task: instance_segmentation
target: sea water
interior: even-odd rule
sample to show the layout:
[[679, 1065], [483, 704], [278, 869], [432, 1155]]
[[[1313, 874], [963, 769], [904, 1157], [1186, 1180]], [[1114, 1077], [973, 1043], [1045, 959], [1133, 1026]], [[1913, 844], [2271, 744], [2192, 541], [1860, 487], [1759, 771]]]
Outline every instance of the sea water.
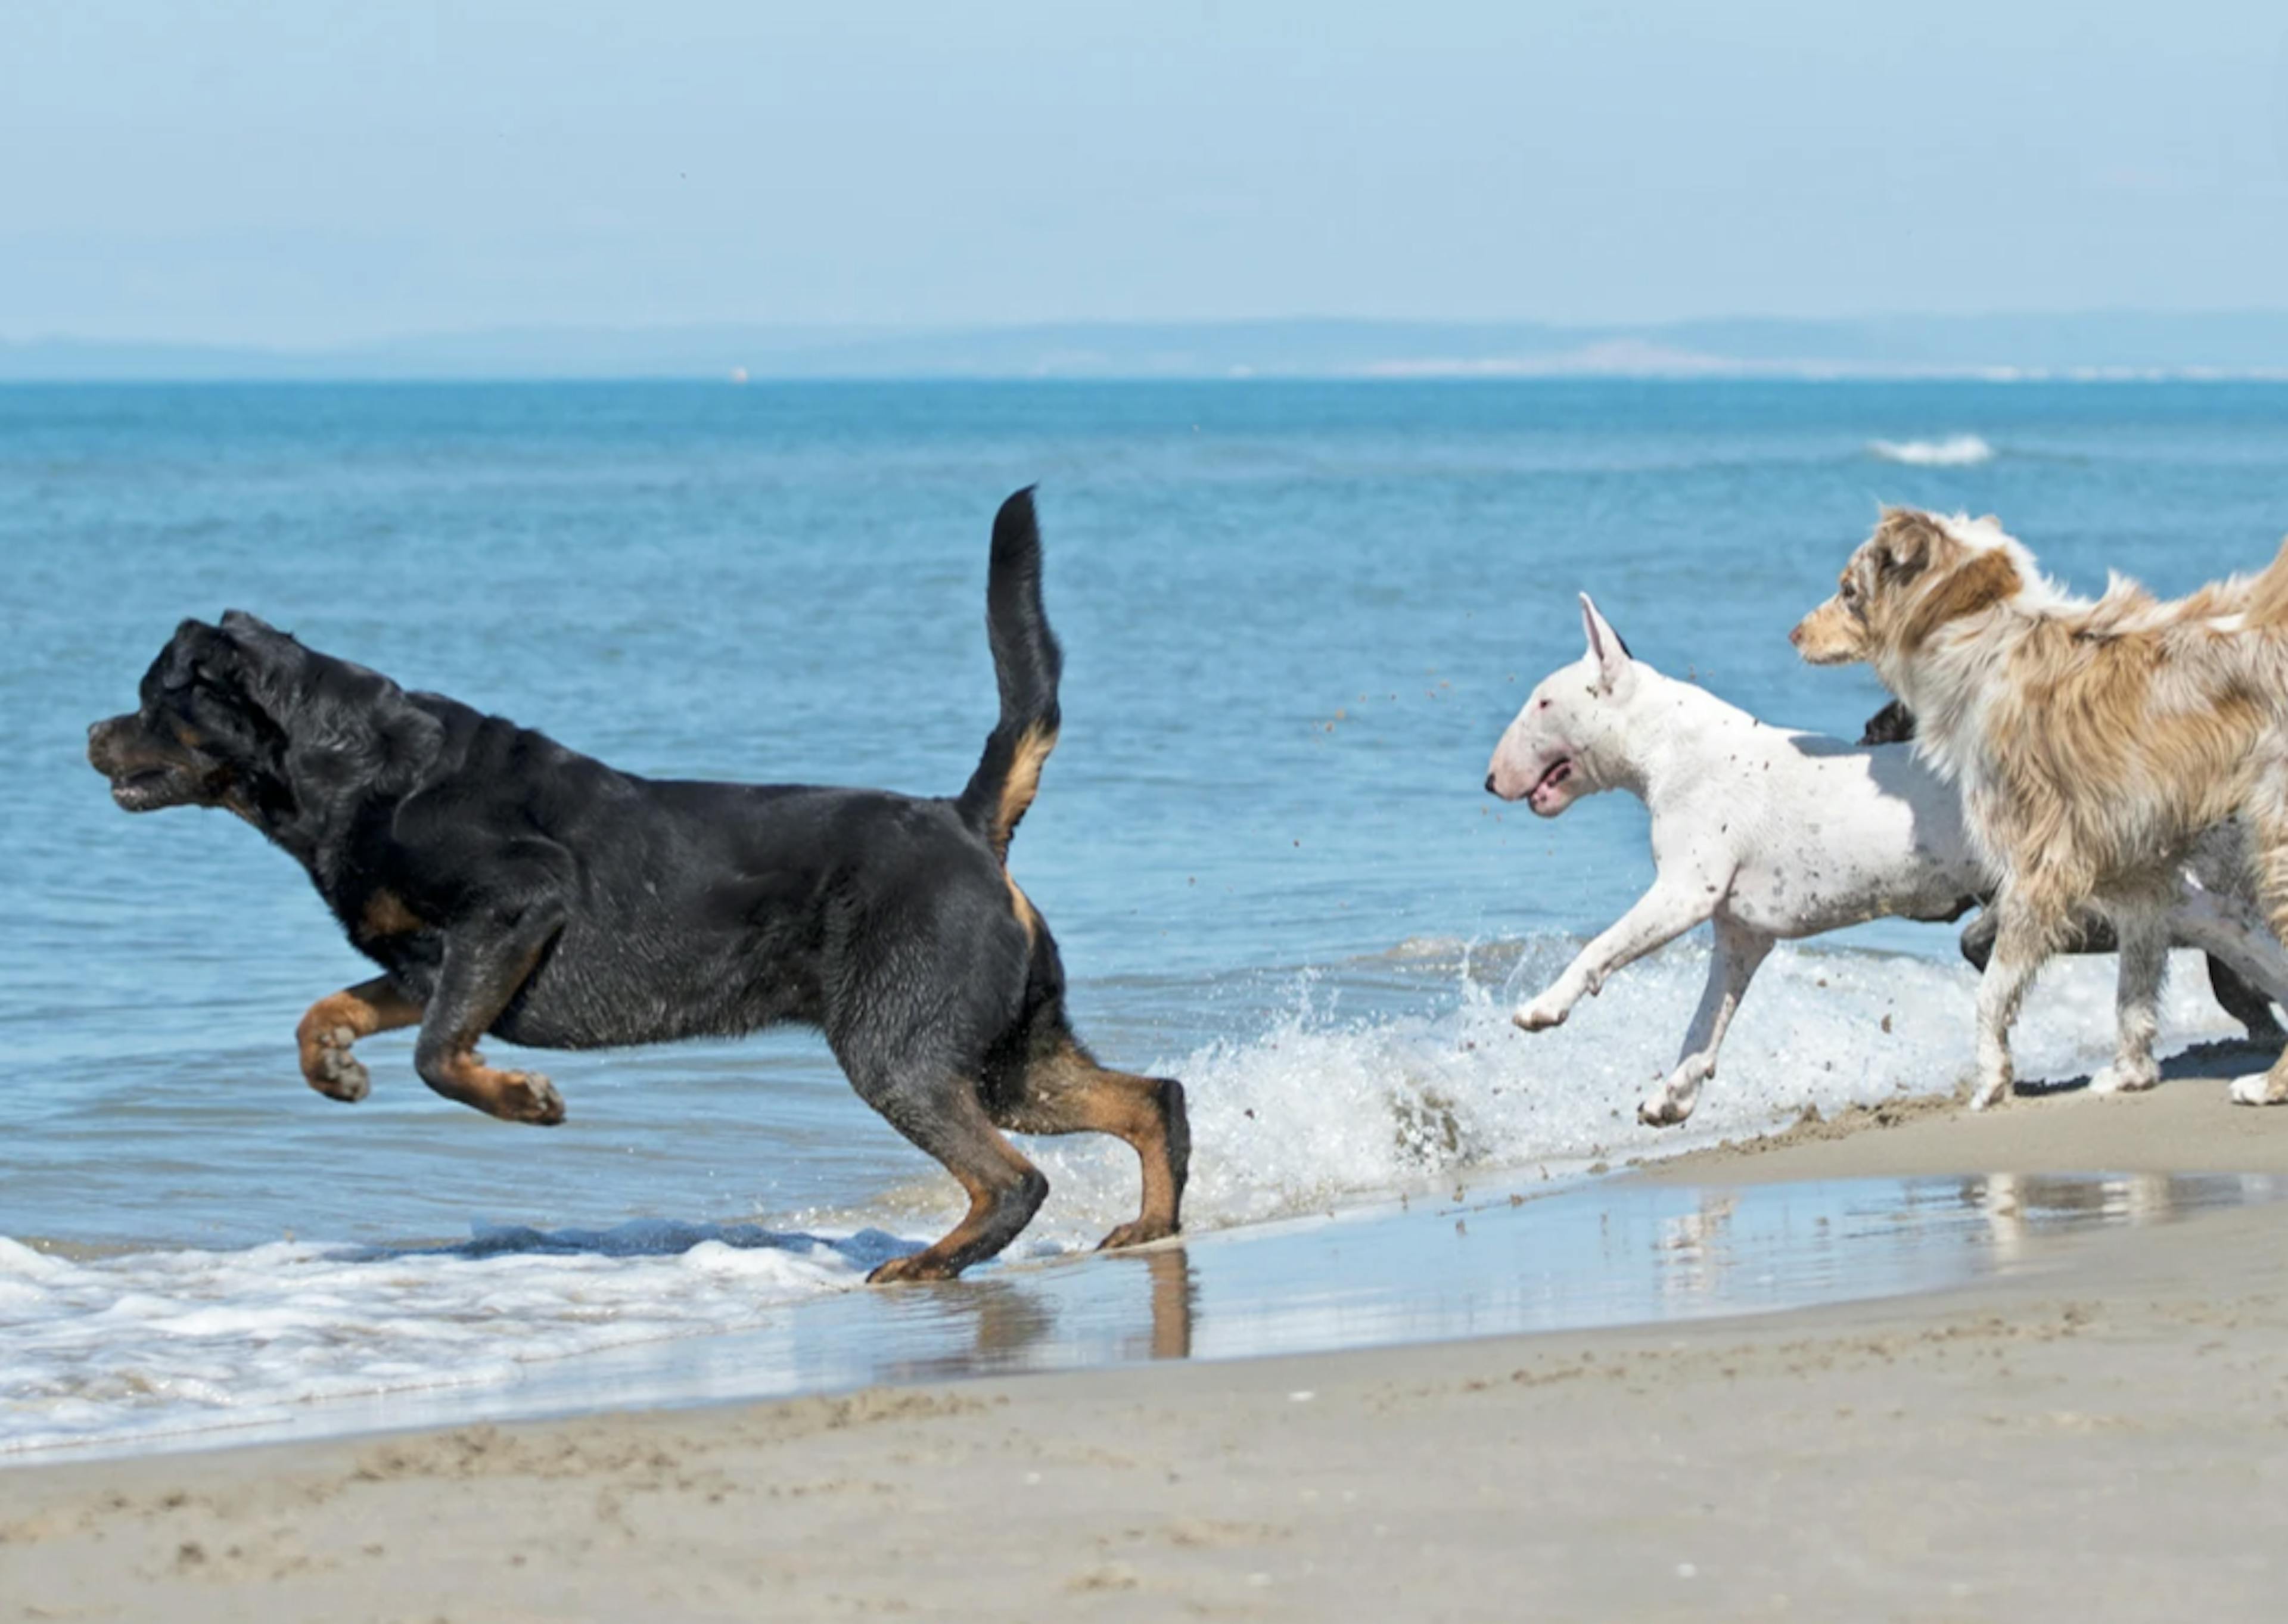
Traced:
[[[639, 772], [956, 790], [995, 710], [981, 617], [987, 526], [1003, 495], [1040, 482], [1050, 614], [1067, 647], [1063, 738], [1011, 860], [1064, 947], [1077, 1025], [1112, 1063], [1183, 1076], [1195, 1113], [1195, 1230], [1300, 1216], [1464, 1178], [1563, 1176], [1855, 1102], [1951, 1088], [1969, 1066], [1970, 979], [1944, 927], [1885, 923], [1776, 954], [1752, 990], [1693, 1124], [1661, 1133], [1634, 1125], [1633, 1105], [1672, 1060], [1707, 961], [1696, 938], [1621, 974], [1556, 1033], [1519, 1034], [1505, 1017], [1650, 879], [1642, 809], [1614, 794], [1544, 823], [1481, 789], [1491, 743], [1535, 679], [1580, 652], [1575, 592], [1589, 590], [1640, 657], [1778, 722], [1852, 735], [1883, 698], [1864, 671], [1805, 669], [1784, 641], [1887, 500], [1998, 514], [2070, 584], [2093, 590], [2117, 567], [2166, 592], [2268, 560], [2288, 523], [2288, 386], [2230, 384], [1242, 384], [135, 387], [0, 389], [0, 1446], [198, 1426], [266, 1405], [504, 1380], [532, 1362], [737, 1327], [847, 1286], [953, 1216], [951, 1184], [856, 1101], [809, 1034], [590, 1055], [497, 1054], [556, 1077], [571, 1117], [552, 1131], [498, 1124], [432, 1096], [410, 1073], [409, 1034], [365, 1042], [373, 1097], [345, 1107], [300, 1083], [291, 1032], [311, 1000], [369, 974], [292, 863], [225, 813], [121, 814], [83, 759], [85, 725], [133, 704], [136, 678], [180, 618], [246, 607], [330, 652], [499, 712]], [[1116, 1145], [1032, 1141], [1054, 1190], [1016, 1259], [1080, 1247], [1134, 1209], [1134, 1161]], [[2022, 1074], [2069, 1079], [2101, 1059], [2110, 1035], [2110, 964], [2084, 961], [2045, 978], [2022, 1028]], [[2197, 974], [2177, 975], [2166, 1007], [2172, 1042], [2228, 1034]]]

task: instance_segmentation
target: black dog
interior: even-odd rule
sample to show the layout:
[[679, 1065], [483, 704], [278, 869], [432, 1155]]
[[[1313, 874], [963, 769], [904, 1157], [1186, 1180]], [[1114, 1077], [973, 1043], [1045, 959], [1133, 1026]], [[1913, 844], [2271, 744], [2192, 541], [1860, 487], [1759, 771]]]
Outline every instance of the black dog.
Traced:
[[[2231, 1018], [2244, 1026], [2251, 1043], [2277, 1044], [2288, 1036], [2276, 1021], [2268, 998], [2217, 957], [2205, 955], [2212, 993]], [[1863, 747], [1909, 742], [1916, 737], [1916, 719], [1903, 701], [1894, 699], [1867, 721], [1859, 742]], [[2071, 954], [2098, 954], [2117, 951], [2117, 942], [2109, 923], [2085, 911], [2057, 951]], [[1964, 930], [1958, 943], [1965, 958], [1982, 973], [1992, 951], [1999, 923], [1991, 910], [1985, 910]]]
[[1047, 1179], [1000, 1134], [1104, 1131], [1132, 1145], [1142, 1162], [1142, 1211], [1102, 1244], [1125, 1246], [1177, 1233], [1189, 1153], [1181, 1085], [1100, 1068], [1069, 1028], [1061, 962], [1046, 926], [1005, 869], [1006, 849], [1058, 735], [1061, 654], [1041, 606], [1039, 537], [1029, 489], [1005, 503], [993, 527], [987, 618], [1002, 708], [978, 767], [957, 798], [922, 800], [880, 791], [643, 780], [567, 749], [544, 735], [314, 651], [245, 613], [182, 624], [141, 681], [139, 709], [92, 726], [88, 756], [128, 812], [189, 804], [228, 808], [300, 860], [351, 939], [385, 973], [318, 1002], [299, 1025], [300, 1067], [312, 1087], [337, 1100], [362, 1099], [369, 1081], [351, 1046], [360, 1036], [418, 1024], [415, 1069], [439, 1093], [508, 1121], [554, 1124], [564, 1106], [547, 1078], [487, 1066], [474, 1050], [483, 1034], [539, 1048], [580, 1049], [737, 1034], [786, 1021], [818, 1026], [859, 1095], [958, 1178], [972, 1200], [964, 1221], [928, 1249], [881, 1265], [874, 1280], [949, 1278], [1008, 1245], [1045, 1199]]

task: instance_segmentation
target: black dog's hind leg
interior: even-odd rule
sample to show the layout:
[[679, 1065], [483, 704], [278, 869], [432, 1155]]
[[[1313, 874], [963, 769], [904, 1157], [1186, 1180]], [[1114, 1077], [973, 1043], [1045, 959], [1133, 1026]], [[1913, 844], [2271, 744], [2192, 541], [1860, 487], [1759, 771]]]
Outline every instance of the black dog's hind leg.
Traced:
[[2277, 1022], [2269, 998], [2213, 954], [2206, 960], [2210, 986], [2216, 1000], [2233, 1019], [2244, 1026], [2249, 1041], [2253, 1043], [2275, 1043], [2288, 1036]]
[[526, 905], [515, 914], [457, 923], [449, 933], [435, 990], [424, 1015], [415, 1052], [416, 1071], [439, 1094], [506, 1121], [552, 1125], [564, 1120], [563, 1100], [547, 1077], [537, 1073], [502, 1071], [484, 1064], [474, 1048], [531, 975], [566, 921], [563, 905], [552, 899]]
[[1053, 1135], [1094, 1130], [1125, 1141], [1139, 1155], [1143, 1180], [1140, 1217], [1114, 1229], [1100, 1244], [1103, 1249], [1136, 1245], [1180, 1232], [1180, 1200], [1188, 1176], [1190, 1144], [1184, 1091], [1179, 1081], [1124, 1073], [1103, 1067], [1069, 1034], [1061, 1034], [1026, 1060], [1006, 1087], [989, 1097], [990, 1114], [1003, 1127], [1020, 1133]]
[[1003, 1137], [984, 1112], [974, 1081], [932, 1064], [845, 1060], [845, 1067], [857, 1092], [907, 1138], [944, 1165], [963, 1186], [970, 1200], [969, 1210], [951, 1232], [919, 1253], [890, 1260], [871, 1271], [869, 1283], [951, 1279], [970, 1265], [1000, 1252], [1021, 1232], [1045, 1200], [1048, 1178]]

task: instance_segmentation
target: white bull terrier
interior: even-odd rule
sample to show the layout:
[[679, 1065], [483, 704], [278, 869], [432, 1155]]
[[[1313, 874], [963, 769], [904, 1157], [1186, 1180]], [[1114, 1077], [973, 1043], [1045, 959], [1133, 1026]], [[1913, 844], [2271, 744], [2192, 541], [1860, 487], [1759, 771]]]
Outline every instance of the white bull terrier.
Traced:
[[[1770, 726], [1692, 684], [1665, 677], [1635, 659], [1585, 594], [1581, 598], [1587, 653], [1539, 683], [1496, 747], [1486, 788], [1552, 819], [1584, 795], [1625, 788], [1647, 804], [1656, 875], [1651, 889], [1616, 923], [1591, 941], [1550, 987], [1515, 1010], [1513, 1022], [1529, 1033], [1558, 1026], [1613, 972], [1704, 922], [1714, 921], [1714, 945], [1705, 989], [1673, 1070], [1638, 1109], [1647, 1125], [1675, 1125], [1690, 1117], [1742, 996], [1776, 940], [1799, 939], [1884, 916], [1950, 921], [1990, 892], [1992, 883], [1965, 828], [1958, 791], [1920, 764], [1907, 744], [1865, 747]], [[2273, 997], [2288, 1000], [2288, 955], [2234, 877], [2241, 869], [2236, 831], [2221, 825], [2192, 853], [2172, 916], [2173, 939], [2220, 956]], [[2108, 1070], [2093, 1081], [2100, 1090], [2143, 1081], [2114, 1078]]]

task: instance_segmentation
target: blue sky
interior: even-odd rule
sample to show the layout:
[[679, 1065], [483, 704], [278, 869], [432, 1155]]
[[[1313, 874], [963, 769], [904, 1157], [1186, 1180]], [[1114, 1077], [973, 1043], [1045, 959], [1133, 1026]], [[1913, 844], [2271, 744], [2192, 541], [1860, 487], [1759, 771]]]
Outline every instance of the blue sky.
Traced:
[[0, 11], [0, 334], [316, 345], [509, 324], [840, 323], [910, 325], [1322, 315], [1603, 321], [1706, 316], [2288, 306], [2288, 4], [2274, 0], [1699, 4], [1016, 4], [424, 1], [9, 0]]

